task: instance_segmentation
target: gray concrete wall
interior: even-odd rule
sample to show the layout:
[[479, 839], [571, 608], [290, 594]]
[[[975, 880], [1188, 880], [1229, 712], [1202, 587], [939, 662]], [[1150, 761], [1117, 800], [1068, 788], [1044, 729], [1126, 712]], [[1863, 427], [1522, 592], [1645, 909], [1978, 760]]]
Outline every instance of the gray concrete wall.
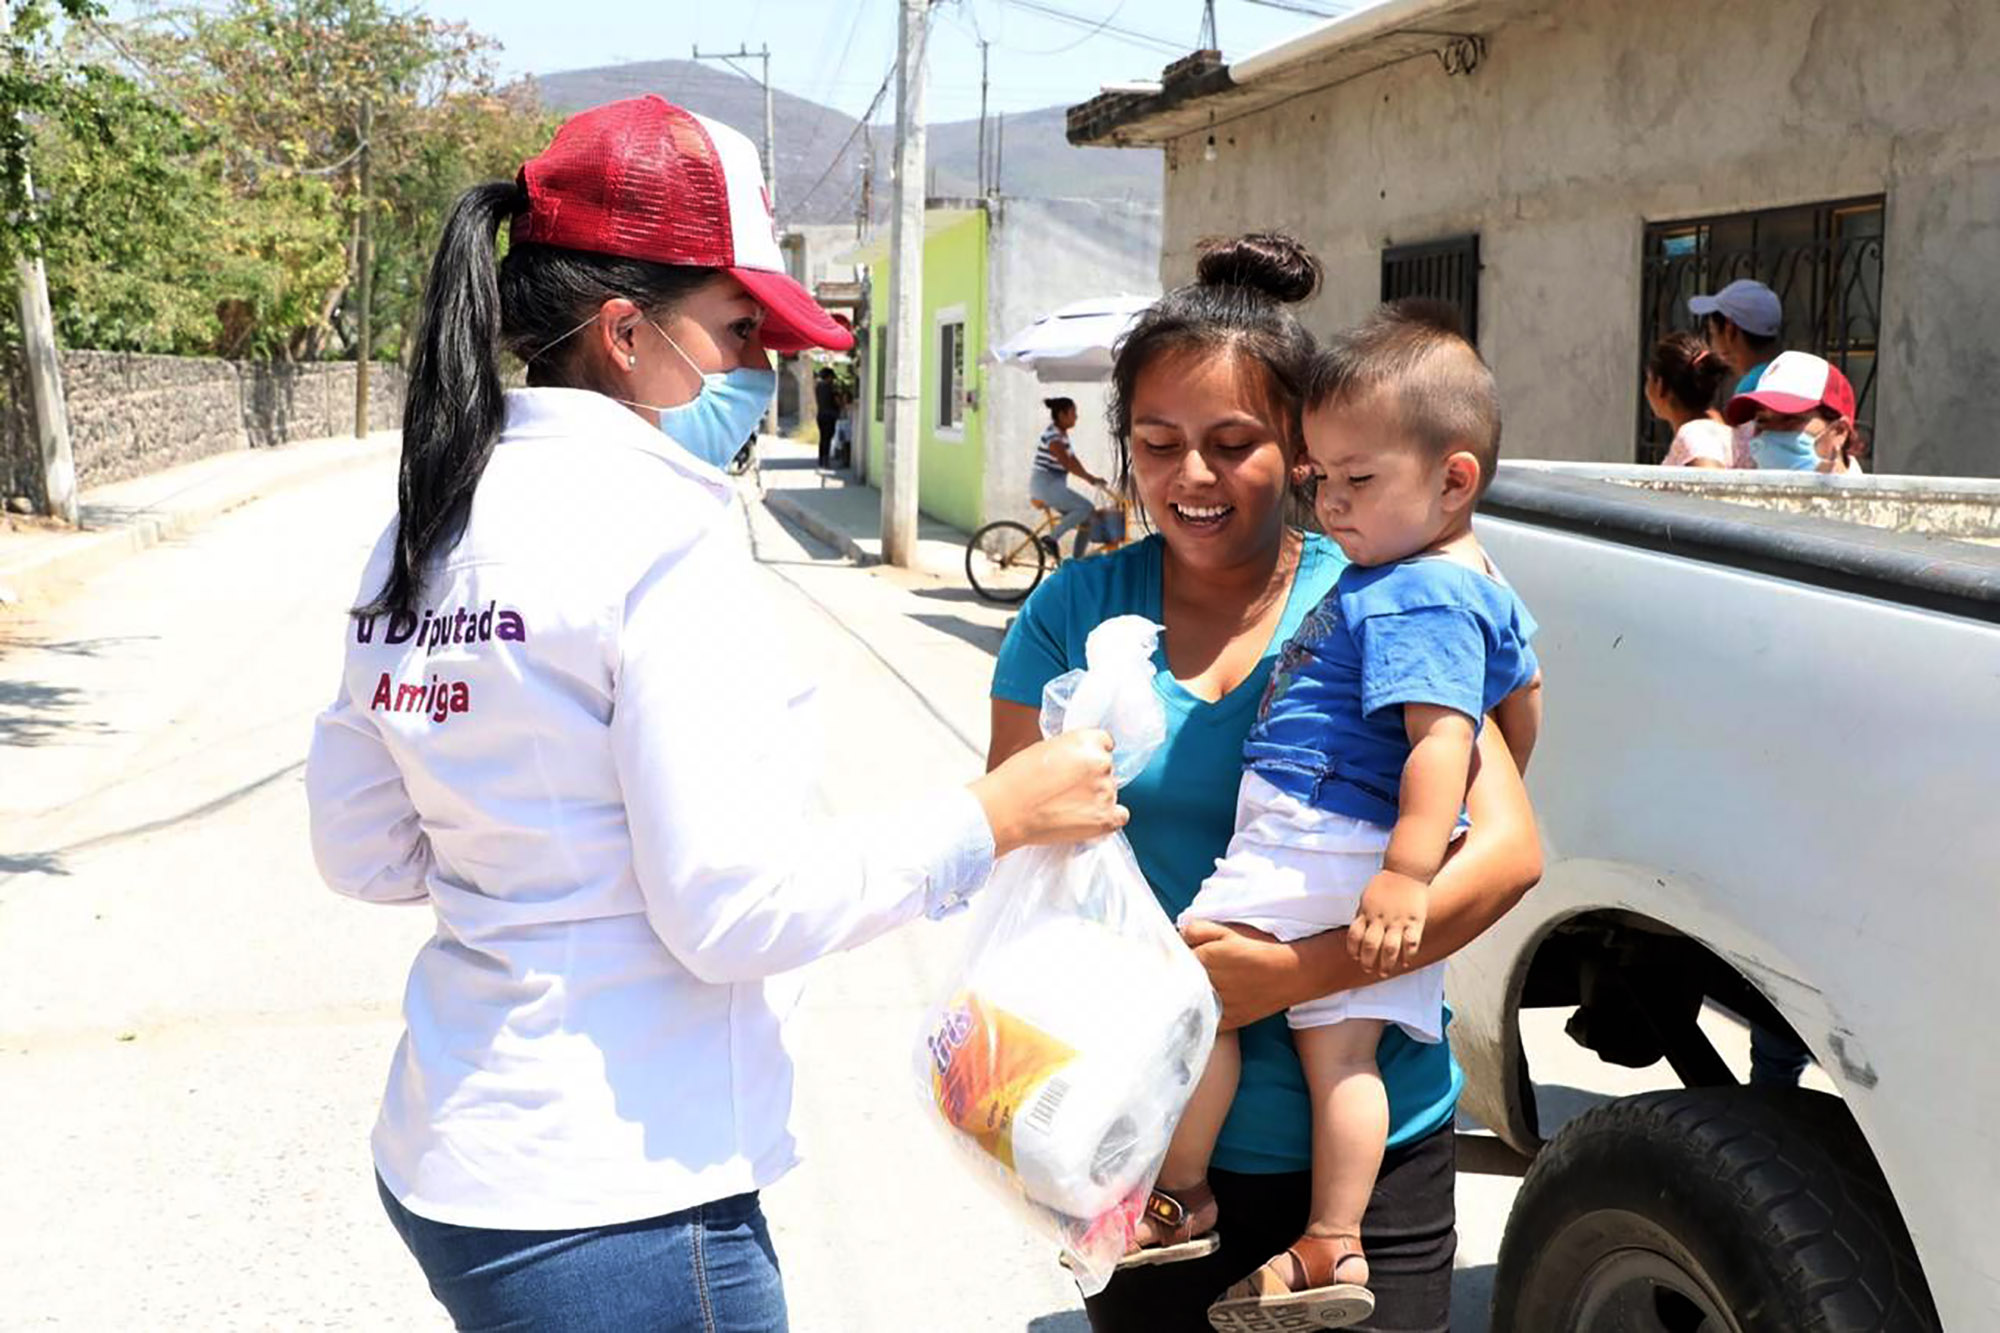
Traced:
[[[352, 433], [356, 371], [352, 363], [269, 363], [77, 350], [61, 353], [64, 390], [79, 484], [86, 487], [128, 478], [218, 453]], [[0, 410], [0, 495], [39, 496], [35, 435], [18, 376], [9, 376], [5, 408]], [[370, 428], [384, 431], [401, 425], [403, 373], [397, 366], [378, 363], [371, 368]]]
[[1328, 288], [1304, 313], [1322, 333], [1358, 316], [1378, 297], [1382, 247], [1478, 231], [1483, 251], [1480, 342], [1504, 389], [1507, 451], [1517, 457], [1630, 461], [1638, 402], [1640, 263], [1645, 223], [1884, 193], [1888, 202], [1875, 464], [1881, 471], [1989, 475], [2000, 472], [2000, 453], [1985, 426], [2000, 359], [2000, 5], [1944, 0], [1767, 0], [1755, 6], [1720, 0], [1644, 6], [1623, 0], [1524, 0], [1470, 77], [1448, 77], [1434, 59], [1418, 58], [1217, 126], [1217, 161], [1203, 162], [1205, 131], [1169, 145], [1162, 281], [1185, 281], [1199, 237], [1274, 226], [1299, 234], [1328, 265]]
[[[1161, 217], [1154, 206], [1094, 200], [1001, 198], [992, 203], [988, 298], [988, 348], [996, 346], [1046, 312], [1086, 297], [1120, 294], [1149, 295], [1159, 292]], [[1064, 395], [1076, 400], [1080, 419], [1071, 439], [1082, 461], [1097, 475], [1115, 478], [1114, 451], [1107, 423], [1108, 382], [1041, 382], [1030, 371], [989, 362], [979, 367], [987, 457], [984, 508], [987, 519], [1030, 517], [1028, 486], [1035, 446], [1049, 419], [1042, 400]]]

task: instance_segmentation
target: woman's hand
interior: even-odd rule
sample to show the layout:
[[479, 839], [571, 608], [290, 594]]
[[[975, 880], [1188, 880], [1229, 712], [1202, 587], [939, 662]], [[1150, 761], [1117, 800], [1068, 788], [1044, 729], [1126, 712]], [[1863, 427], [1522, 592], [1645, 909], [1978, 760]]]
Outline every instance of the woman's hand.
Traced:
[[[1467, 808], [1473, 826], [1453, 845], [1445, 865], [1431, 883], [1423, 941], [1428, 963], [1444, 960], [1477, 937], [1503, 915], [1542, 875], [1542, 858], [1531, 807], [1498, 725], [1481, 729]], [[1334, 930], [1286, 943], [1245, 927], [1194, 921], [1181, 931], [1223, 1002], [1225, 1028], [1240, 1027], [1297, 1004], [1380, 980], [1349, 955], [1347, 930]]]
[[994, 837], [996, 857], [1025, 846], [1084, 842], [1124, 827], [1130, 815], [1117, 801], [1117, 786], [1112, 773], [1113, 740], [1107, 731], [1091, 730], [1068, 733], [1034, 744], [1000, 763], [968, 788], [984, 807]]
[[1247, 926], [1194, 920], [1181, 927], [1181, 935], [1207, 973], [1223, 1007], [1222, 1027], [1229, 1031], [1326, 994], [1323, 972], [1326, 964], [1318, 955], [1331, 951], [1346, 959], [1346, 931], [1328, 932], [1288, 944]]

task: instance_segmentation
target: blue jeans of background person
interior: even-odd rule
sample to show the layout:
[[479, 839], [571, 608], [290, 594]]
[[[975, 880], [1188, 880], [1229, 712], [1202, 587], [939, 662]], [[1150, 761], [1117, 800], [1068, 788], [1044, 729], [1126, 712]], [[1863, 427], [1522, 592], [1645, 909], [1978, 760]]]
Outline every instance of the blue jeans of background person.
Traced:
[[1066, 476], [1058, 476], [1035, 469], [1031, 474], [1031, 497], [1057, 510], [1062, 517], [1049, 537], [1050, 541], [1059, 541], [1063, 534], [1074, 528], [1076, 532], [1072, 552], [1072, 557], [1079, 557], [1085, 552], [1090, 530], [1085, 524], [1095, 514], [1095, 506], [1090, 501], [1069, 487]]
[[743, 1194], [654, 1218], [601, 1227], [551, 1231], [496, 1230], [439, 1223], [410, 1213], [377, 1178], [378, 1191], [394, 1226], [422, 1268], [433, 1293], [461, 1331], [539, 1333], [786, 1333], [787, 1315], [777, 1262], [756, 1193]]
[[1792, 1087], [1797, 1085], [1810, 1058], [1809, 1049], [1791, 1033], [1774, 1031], [1752, 1024], [1750, 1028], [1751, 1066], [1750, 1082], [1754, 1086]]

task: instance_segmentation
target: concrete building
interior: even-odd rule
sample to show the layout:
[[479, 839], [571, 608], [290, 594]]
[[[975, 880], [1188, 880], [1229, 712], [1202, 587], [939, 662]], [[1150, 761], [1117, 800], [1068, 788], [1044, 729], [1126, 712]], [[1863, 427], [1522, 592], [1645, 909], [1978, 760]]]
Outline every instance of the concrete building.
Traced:
[[1650, 462], [1665, 439], [1646, 430], [1639, 365], [1658, 334], [1691, 324], [1684, 297], [1747, 275], [1767, 280], [1787, 302], [1786, 344], [1827, 354], [1854, 379], [1875, 438], [1874, 470], [1935, 474], [2000, 474], [2000, 455], [1987, 428], [2000, 351], [2000, 5], [1949, 0], [1763, 0], [1639, 4], [1624, 0], [1388, 0], [1229, 66], [1202, 52], [1168, 68], [1157, 91], [1107, 94], [1069, 111], [1072, 143], [1165, 146], [1163, 282], [1184, 281], [1199, 237], [1269, 227], [1296, 233], [1326, 262], [1327, 286], [1306, 317], [1321, 332], [1342, 325], [1388, 294], [1440, 294], [1464, 306], [1505, 394], [1507, 451], [1519, 457]]
[[[1029, 518], [1028, 487], [1034, 448], [1048, 420], [1044, 398], [1071, 396], [1078, 404], [1079, 423], [1071, 438], [1088, 467], [1107, 477], [1113, 464], [1105, 413], [1107, 385], [1099, 382], [1043, 383], [1024, 370], [992, 363], [988, 351], [1050, 310], [1084, 297], [1124, 293], [1144, 295], [1158, 291], [1160, 217], [1151, 206], [1081, 199], [1026, 199], [997, 197], [927, 200], [925, 224], [919, 503], [924, 512], [967, 531], [1000, 517]], [[868, 270], [868, 323], [860, 330], [867, 357], [861, 378], [863, 447], [857, 452], [863, 478], [883, 475], [884, 378], [889, 288], [887, 229], [853, 257]]]

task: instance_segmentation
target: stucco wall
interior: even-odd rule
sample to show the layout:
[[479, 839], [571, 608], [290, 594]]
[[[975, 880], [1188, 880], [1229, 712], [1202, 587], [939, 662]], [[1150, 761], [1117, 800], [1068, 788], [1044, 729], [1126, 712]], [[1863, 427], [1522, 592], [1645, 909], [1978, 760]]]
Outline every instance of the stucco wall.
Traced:
[[1323, 332], [1359, 315], [1378, 297], [1382, 247], [1477, 231], [1482, 243], [1481, 342], [1505, 394], [1507, 452], [1518, 457], [1629, 461], [1638, 402], [1640, 259], [1645, 223], [1887, 193], [1884, 300], [1878, 382], [1876, 466], [1884, 470], [1995, 475], [2000, 455], [1983, 425], [2000, 371], [2000, 21], [2000, 5], [1934, 0], [1767, 0], [1759, 5], [1703, 0], [1658, 7], [1614, 0], [1521, 4], [1524, 16], [1494, 33], [1484, 63], [1469, 77], [1448, 77], [1434, 60], [1419, 58], [1215, 127], [1218, 160], [1203, 162], [1204, 131], [1169, 145], [1162, 281], [1185, 281], [1199, 237], [1270, 226], [1295, 231], [1327, 262], [1328, 288], [1304, 313]]
[[[86, 487], [136, 476], [217, 453], [351, 433], [354, 408], [354, 366], [350, 363], [278, 364], [78, 350], [62, 352], [61, 361], [72, 448], [80, 485]], [[0, 494], [39, 497], [35, 431], [18, 378], [13, 378], [0, 417]], [[400, 424], [402, 374], [394, 365], [377, 364], [371, 368], [371, 427], [392, 430]]]
[[[980, 364], [986, 350], [985, 334], [987, 220], [984, 211], [974, 208], [926, 232], [922, 318], [919, 327], [922, 340], [920, 409], [919, 498], [923, 511], [967, 532], [980, 525], [981, 489], [986, 457], [986, 415], [984, 395], [978, 392]], [[941, 375], [940, 340], [941, 316], [948, 312], [964, 322], [963, 368], [969, 393], [961, 430], [946, 430], [939, 426]]]
[[[1079, 426], [1072, 436], [1086, 464], [1101, 475], [1112, 475], [1112, 449], [1105, 421], [1106, 384], [1094, 382], [1041, 383], [1032, 373], [991, 362], [987, 351], [1043, 313], [1087, 296], [1156, 292], [1159, 263], [1159, 216], [1157, 208], [1093, 200], [1004, 198], [970, 208], [931, 209], [926, 218], [919, 492], [923, 511], [967, 531], [998, 517], [1029, 518], [1028, 475], [1037, 441], [1047, 421], [1043, 398], [1068, 395], [1079, 403]], [[966, 372], [976, 400], [968, 406], [962, 439], [938, 432], [938, 312], [963, 307], [967, 330]], [[868, 253], [876, 268], [870, 344], [886, 338], [888, 277], [886, 242]], [[876, 416], [868, 452], [868, 477], [881, 478], [884, 428]], [[875, 412], [872, 381], [867, 412]]]
[[[996, 345], [1049, 311], [1083, 298], [1118, 294], [1151, 295], [1159, 290], [1160, 217], [1157, 207], [1107, 201], [1067, 199], [1006, 199], [995, 202], [989, 288], [991, 345]], [[1065, 395], [1077, 401], [1079, 418], [1071, 440], [1084, 464], [1101, 477], [1115, 478], [1114, 452], [1107, 423], [1108, 382], [1041, 382], [1029, 371], [982, 361], [979, 374], [985, 386], [987, 458], [984, 504], [986, 518], [1029, 518], [1028, 487], [1035, 446], [1049, 419], [1042, 400]]]

